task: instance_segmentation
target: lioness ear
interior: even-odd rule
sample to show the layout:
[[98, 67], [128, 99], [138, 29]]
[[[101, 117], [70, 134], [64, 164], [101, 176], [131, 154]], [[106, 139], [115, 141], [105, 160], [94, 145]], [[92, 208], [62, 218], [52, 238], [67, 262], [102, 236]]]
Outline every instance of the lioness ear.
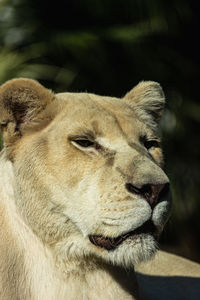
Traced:
[[151, 81], [142, 81], [129, 92], [125, 95], [124, 99], [128, 101], [134, 109], [139, 118], [149, 125], [152, 129], [156, 128], [160, 119], [161, 118], [164, 107], [165, 101], [165, 97], [162, 89], [159, 83]]
[[54, 96], [52, 92], [45, 88], [36, 81], [31, 79], [20, 78], [8, 81], [0, 87], [0, 124], [3, 134], [4, 142], [12, 143], [22, 136], [26, 129], [37, 117], [40, 112], [44, 110], [47, 105], [53, 100]]

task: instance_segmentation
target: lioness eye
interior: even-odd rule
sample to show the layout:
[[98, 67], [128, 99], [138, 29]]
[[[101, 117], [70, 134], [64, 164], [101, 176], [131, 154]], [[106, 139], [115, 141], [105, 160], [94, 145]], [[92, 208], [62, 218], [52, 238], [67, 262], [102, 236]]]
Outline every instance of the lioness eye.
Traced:
[[148, 140], [144, 142], [144, 145], [147, 150], [154, 147], [155, 148], [160, 147], [159, 142], [156, 140]]
[[87, 147], [94, 146], [94, 142], [91, 141], [87, 139], [77, 139], [79, 140], [75, 140], [73, 141], [82, 147]]

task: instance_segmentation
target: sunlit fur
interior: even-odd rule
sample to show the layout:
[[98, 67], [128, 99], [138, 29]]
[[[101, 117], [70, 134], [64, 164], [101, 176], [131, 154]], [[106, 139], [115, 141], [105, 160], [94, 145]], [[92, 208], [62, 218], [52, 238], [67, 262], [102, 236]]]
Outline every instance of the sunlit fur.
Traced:
[[[3, 134], [5, 147], [0, 158], [0, 209], [2, 216], [0, 222], [0, 231], [2, 238], [0, 242], [0, 275], [2, 288], [0, 284], [0, 299], [44, 299], [48, 300], [81, 299], [134, 299], [135, 288], [129, 283], [134, 277], [134, 264], [149, 260], [157, 251], [157, 242], [152, 234], [146, 233], [129, 237], [115, 249], [110, 251], [94, 245], [89, 241], [88, 235], [100, 235], [114, 238], [136, 229], [151, 218], [160, 233], [168, 218], [170, 207], [169, 198], [163, 199], [153, 210], [143, 196], [131, 193], [125, 187], [126, 182], [140, 187], [146, 184], [168, 184], [168, 179], [162, 168], [162, 150], [158, 147], [147, 150], [141, 140], [145, 139], [158, 139], [156, 132], [164, 104], [164, 96], [160, 86], [153, 82], [142, 82], [121, 99], [85, 93], [64, 93], [55, 95], [33, 80], [17, 79], [5, 83], [0, 89], [0, 122]], [[83, 148], [75, 142], [78, 135], [94, 141], [94, 146]], [[132, 269], [130, 275], [124, 273], [124, 269]], [[121, 274], [116, 281], [114, 274]], [[125, 285], [120, 283], [127, 276]], [[10, 276], [11, 268], [14, 275]], [[107, 290], [103, 287], [107, 283]]]

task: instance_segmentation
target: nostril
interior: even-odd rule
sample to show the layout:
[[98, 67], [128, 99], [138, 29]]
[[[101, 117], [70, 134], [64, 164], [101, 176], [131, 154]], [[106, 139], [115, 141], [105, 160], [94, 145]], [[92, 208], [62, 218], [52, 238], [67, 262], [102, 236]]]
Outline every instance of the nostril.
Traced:
[[131, 193], [135, 194], [139, 194], [145, 197], [146, 198], [150, 197], [152, 194], [152, 190], [151, 185], [148, 184], [144, 185], [140, 188], [139, 188], [135, 186], [130, 183], [126, 183], [125, 186], [127, 190]]
[[153, 198], [152, 197], [152, 188], [150, 184], [143, 185], [143, 186], [139, 188], [135, 186], [130, 183], [126, 183], [125, 186], [128, 191], [129, 192], [133, 194], [137, 194], [142, 196], [144, 198], [149, 202], [149, 199]]
[[134, 186], [130, 183], [126, 183], [125, 186], [127, 190], [131, 193], [137, 194], [141, 194], [140, 188], [138, 188]]
[[130, 183], [126, 183], [125, 186], [127, 190], [131, 193], [136, 194], [143, 196], [148, 203], [153, 207], [161, 200], [164, 198], [165, 198], [169, 191], [169, 183], [165, 184], [146, 184], [139, 188], [135, 186]]
[[141, 190], [141, 194], [146, 198], [144, 199], [149, 199], [152, 195], [152, 188], [150, 184], [145, 184], [147, 185], [142, 186]]

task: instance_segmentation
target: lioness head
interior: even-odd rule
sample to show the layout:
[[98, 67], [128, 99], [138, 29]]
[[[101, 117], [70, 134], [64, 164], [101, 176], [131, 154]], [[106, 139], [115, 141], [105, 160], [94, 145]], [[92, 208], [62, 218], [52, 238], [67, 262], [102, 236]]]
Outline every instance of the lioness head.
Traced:
[[159, 139], [156, 134], [157, 128], [164, 106], [164, 95], [159, 84], [155, 82], [141, 82], [121, 99], [110, 97], [99, 96], [87, 93], [66, 93], [54, 94], [35, 81], [28, 79], [15, 79], [5, 83], [0, 89], [0, 122], [4, 139], [4, 151], [12, 162], [15, 179], [15, 199], [18, 210], [24, 220], [37, 236], [47, 245], [55, 249], [61, 244], [65, 255], [69, 258], [83, 259], [87, 257], [99, 257], [115, 264], [129, 266], [137, 262], [150, 258], [155, 251], [157, 244], [156, 240], [168, 218], [170, 205], [169, 196], [169, 181], [162, 168], [162, 155]]

